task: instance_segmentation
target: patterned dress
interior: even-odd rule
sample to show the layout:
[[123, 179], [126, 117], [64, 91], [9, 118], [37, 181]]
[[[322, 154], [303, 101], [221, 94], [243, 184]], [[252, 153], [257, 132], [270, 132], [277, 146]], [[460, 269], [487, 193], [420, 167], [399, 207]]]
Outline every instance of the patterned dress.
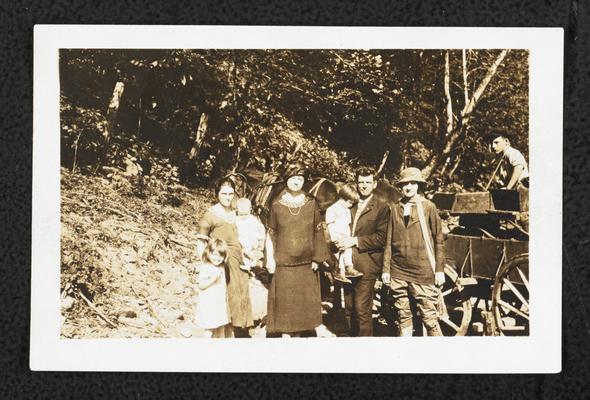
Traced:
[[218, 204], [211, 207], [201, 219], [199, 223], [198, 234], [199, 239], [207, 240], [209, 238], [222, 239], [228, 244], [228, 259], [226, 267], [228, 274], [227, 292], [230, 311], [230, 317], [231, 323], [234, 327], [245, 328], [252, 326], [253, 322], [252, 309], [249, 292], [249, 276], [247, 272], [239, 268], [242, 261], [242, 252], [238, 236], [236, 225], [223, 218], [224, 211], [221, 206]]
[[330, 258], [323, 231], [323, 226], [319, 208], [314, 198], [306, 196], [301, 205], [294, 206], [284, 202], [282, 197], [272, 203], [269, 224], [269, 232], [271, 236], [275, 253], [276, 270], [270, 288], [268, 298], [268, 309], [267, 332], [272, 333], [285, 333], [312, 330], [322, 324], [321, 303], [319, 273], [312, 270], [311, 265], [313, 261], [320, 263]]

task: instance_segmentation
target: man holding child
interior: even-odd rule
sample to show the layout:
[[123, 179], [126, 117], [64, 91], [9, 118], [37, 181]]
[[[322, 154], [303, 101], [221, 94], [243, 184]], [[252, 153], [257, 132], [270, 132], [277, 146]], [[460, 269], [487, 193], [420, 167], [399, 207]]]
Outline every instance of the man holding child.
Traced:
[[[404, 197], [399, 201], [388, 205], [373, 195], [377, 185], [375, 173], [371, 168], [361, 167], [356, 172], [356, 193], [350, 186], [351, 194], [339, 193], [346, 212], [351, 205], [349, 216], [344, 223], [350, 223], [350, 230], [342, 229], [340, 233], [330, 235], [342, 258], [348, 252], [352, 253], [352, 264], [348, 256], [342, 263], [350, 282], [347, 308], [351, 313], [351, 336], [373, 336], [372, 310], [375, 284], [379, 277], [391, 287], [398, 318], [399, 335], [411, 335], [413, 316], [410, 307], [410, 298], [417, 303], [420, 316], [428, 335], [441, 335], [437, 309], [437, 286], [444, 284], [444, 249], [441, 223], [436, 206], [420, 195], [426, 182], [417, 168], [405, 168], [397, 183]], [[286, 173], [287, 189], [273, 204], [269, 232], [274, 243], [274, 257], [268, 253], [270, 259], [276, 258], [277, 266], [269, 293], [267, 334], [286, 333], [293, 335], [316, 328], [322, 324], [319, 289], [315, 265], [328, 257], [327, 247], [320, 234], [319, 213], [315, 200], [302, 191], [304, 176], [301, 168], [294, 168]], [[232, 219], [233, 232], [238, 234], [244, 256], [241, 268], [248, 270], [261, 262], [265, 243], [265, 231], [258, 219], [250, 214], [250, 201], [241, 198], [238, 204], [238, 216]], [[230, 302], [231, 321], [235, 328], [235, 320]], [[248, 303], [248, 317], [252, 312]], [[230, 283], [233, 276], [230, 268]]]
[[382, 271], [383, 253], [390, 213], [389, 206], [378, 199], [372, 194], [378, 183], [373, 169], [362, 167], [356, 171], [356, 185], [360, 200], [351, 208], [352, 217], [351, 236], [341, 238], [335, 241], [336, 246], [342, 251], [352, 248], [352, 260], [354, 268], [363, 274], [360, 278], [354, 279], [351, 286], [352, 296], [352, 336], [373, 336], [373, 330], [372, 309], [375, 283]]

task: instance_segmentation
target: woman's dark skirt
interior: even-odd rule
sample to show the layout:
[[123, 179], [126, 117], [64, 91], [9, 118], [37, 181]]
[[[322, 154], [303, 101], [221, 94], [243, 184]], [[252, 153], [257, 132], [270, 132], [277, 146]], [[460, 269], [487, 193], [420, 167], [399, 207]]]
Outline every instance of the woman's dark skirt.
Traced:
[[322, 324], [322, 316], [319, 273], [311, 270], [311, 263], [299, 266], [277, 266], [268, 294], [267, 333], [286, 333], [313, 330]]

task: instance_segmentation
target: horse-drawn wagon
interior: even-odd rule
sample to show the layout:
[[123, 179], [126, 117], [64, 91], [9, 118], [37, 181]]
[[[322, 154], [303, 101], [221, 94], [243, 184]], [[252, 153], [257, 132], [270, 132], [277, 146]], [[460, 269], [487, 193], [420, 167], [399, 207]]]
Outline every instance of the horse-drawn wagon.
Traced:
[[529, 297], [528, 218], [528, 191], [491, 190], [484, 192], [450, 194], [437, 192], [432, 199], [439, 209], [449, 228], [445, 243], [446, 263], [445, 268], [446, 282], [442, 290], [446, 307], [441, 316], [441, 327], [446, 335], [486, 334], [501, 335], [529, 335]]

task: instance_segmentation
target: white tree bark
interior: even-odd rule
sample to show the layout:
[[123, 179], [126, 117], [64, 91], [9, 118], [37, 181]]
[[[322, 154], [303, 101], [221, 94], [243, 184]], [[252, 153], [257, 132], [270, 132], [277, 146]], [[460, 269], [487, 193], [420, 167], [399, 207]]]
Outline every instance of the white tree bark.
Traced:
[[486, 88], [489, 83], [507, 54], [509, 50], [504, 49], [499, 55], [494, 62], [489, 68], [485, 76], [476, 89], [473, 95], [462, 111], [461, 115], [463, 119], [463, 125], [465, 125], [468, 119], [474, 110], [477, 103], [485, 91]]
[[189, 159], [196, 159], [199, 153], [203, 143], [207, 129], [208, 123], [208, 116], [206, 113], [202, 113], [200, 117], [198, 128], [196, 134], [195, 140], [189, 154]]
[[452, 100], [450, 92], [450, 75], [449, 54], [449, 50], [445, 54], [445, 59], [444, 82], [444, 91], [446, 103], [446, 114], [447, 118], [446, 135], [447, 137], [453, 130], [453, 113]]
[[422, 173], [424, 177], [429, 177], [436, 168], [440, 165], [441, 161], [446, 159], [450, 154], [461, 135], [463, 129], [467, 126], [469, 119], [475, 108], [478, 102], [483, 95], [487, 87], [509, 50], [503, 49], [487, 71], [486, 74], [461, 112], [462, 123], [458, 126], [462, 129], [458, 129], [456, 126], [450, 134], [445, 137], [445, 143], [441, 152], [433, 154], [425, 168], [422, 169]]
[[463, 80], [464, 102], [464, 108], [469, 102], [469, 97], [467, 79], [467, 64], [466, 49], [462, 49], [462, 64]]
[[103, 132], [103, 139], [107, 142], [109, 141], [114, 130], [115, 122], [118, 111], [120, 105], [120, 101], [124, 90], [124, 82], [117, 82], [114, 89], [113, 94], [108, 107], [107, 114], [107, 124]]

